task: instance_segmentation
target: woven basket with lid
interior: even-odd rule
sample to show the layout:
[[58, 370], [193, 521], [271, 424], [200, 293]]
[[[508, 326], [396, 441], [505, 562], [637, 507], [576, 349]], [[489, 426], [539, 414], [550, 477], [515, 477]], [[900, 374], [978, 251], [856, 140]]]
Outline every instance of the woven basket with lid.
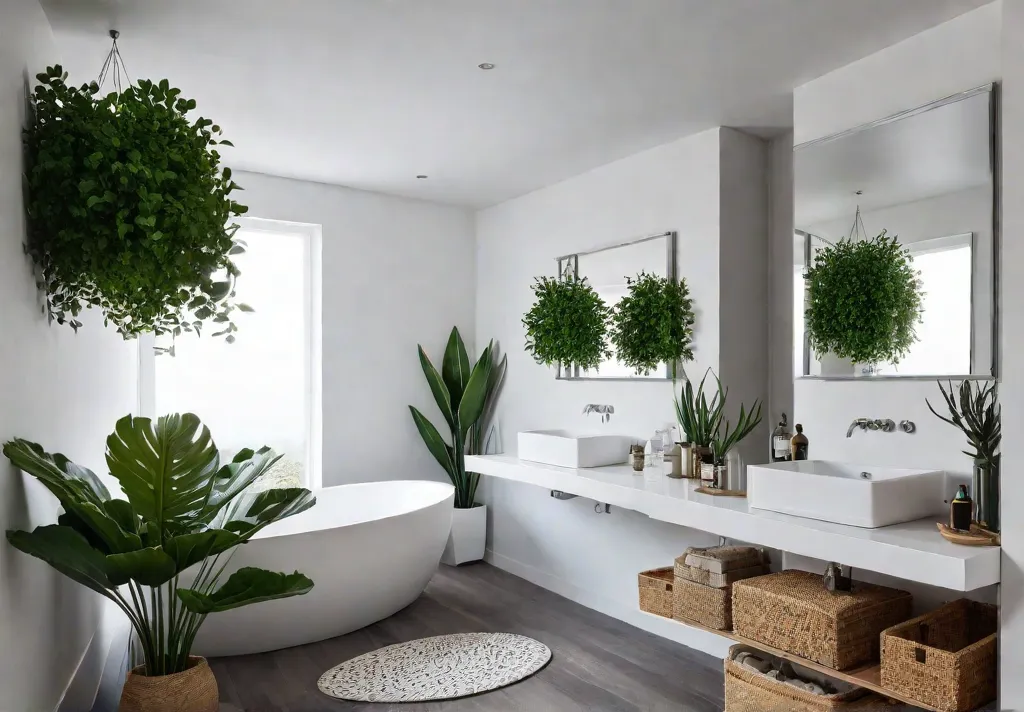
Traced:
[[911, 617], [912, 596], [908, 592], [880, 586], [855, 582], [853, 591], [848, 593], [831, 593], [824, 588], [823, 576], [792, 570], [736, 582], [733, 586], [732, 616], [735, 633], [838, 670], [844, 670], [879, 659], [880, 632]]
[[700, 548], [694, 547], [688, 548], [684, 554], [676, 559], [676, 563], [717, 574], [723, 574], [736, 570], [769, 564], [767, 554], [762, 550], [754, 547], [744, 546], [717, 546]]

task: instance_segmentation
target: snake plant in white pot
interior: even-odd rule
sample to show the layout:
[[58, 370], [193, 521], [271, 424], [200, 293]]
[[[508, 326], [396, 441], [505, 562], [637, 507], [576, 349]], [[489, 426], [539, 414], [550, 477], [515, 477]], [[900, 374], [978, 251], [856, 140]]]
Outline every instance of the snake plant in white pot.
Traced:
[[474, 365], [470, 363], [466, 348], [457, 328], [452, 328], [439, 373], [422, 348], [418, 347], [420, 363], [433, 396], [449, 429], [450, 443], [443, 438], [437, 428], [414, 406], [409, 406], [414, 422], [428, 449], [448, 475], [455, 488], [455, 506], [451, 533], [441, 561], [447, 564], [456, 565], [483, 558], [486, 532], [486, 506], [474, 502], [480, 474], [466, 471], [465, 458], [466, 454], [483, 454], [497, 398], [502, 386], [507, 364], [507, 356], [497, 361], [497, 352], [492, 340]]

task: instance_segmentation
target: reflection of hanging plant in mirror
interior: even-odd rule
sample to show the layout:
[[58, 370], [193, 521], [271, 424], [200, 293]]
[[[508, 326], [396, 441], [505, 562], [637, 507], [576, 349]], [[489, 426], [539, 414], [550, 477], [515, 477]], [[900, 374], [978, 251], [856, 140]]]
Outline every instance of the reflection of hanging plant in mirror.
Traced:
[[537, 362], [547, 365], [575, 365], [585, 370], [594, 370], [612, 355], [607, 344], [607, 321], [610, 309], [585, 278], [570, 276], [563, 279], [540, 277], [532, 287], [537, 300], [523, 318], [523, 323], [526, 328], [526, 351], [532, 354]]
[[[229, 196], [237, 187], [228, 168], [220, 169], [217, 145], [232, 145], [218, 138], [221, 128], [205, 117], [190, 121], [185, 115], [197, 106], [165, 81], [142, 81], [102, 96], [98, 82], [76, 88], [66, 84], [67, 75], [58, 65], [41, 74], [31, 102], [32, 119], [24, 134], [27, 168], [26, 210], [29, 223], [28, 250], [37, 266], [40, 287], [46, 290], [50, 318], [78, 329], [80, 311], [87, 306], [98, 307], [125, 339], [147, 332], [176, 334], [201, 329], [205, 320], [218, 322], [218, 334], [234, 341], [231, 310], [250, 311], [246, 305], [233, 303], [235, 279], [239, 273], [230, 257], [245, 250], [233, 240], [237, 225], [228, 226], [230, 218], [247, 210]], [[115, 66], [119, 59], [115, 46], [111, 53]]]
[[678, 362], [693, 361], [692, 341], [695, 318], [687, 286], [683, 278], [678, 281], [641, 272], [635, 279], [627, 278], [628, 292], [618, 303], [612, 313], [610, 336], [618, 360], [642, 375], [648, 375], [661, 364], [669, 364], [674, 368]]
[[897, 236], [889, 237], [883, 231], [874, 238], [858, 241], [845, 239], [821, 249], [805, 275], [807, 290], [806, 328], [810, 344], [817, 354], [831, 353], [858, 363], [897, 362], [905, 356], [917, 339], [915, 325], [921, 321], [922, 287], [908, 250], [898, 243]]

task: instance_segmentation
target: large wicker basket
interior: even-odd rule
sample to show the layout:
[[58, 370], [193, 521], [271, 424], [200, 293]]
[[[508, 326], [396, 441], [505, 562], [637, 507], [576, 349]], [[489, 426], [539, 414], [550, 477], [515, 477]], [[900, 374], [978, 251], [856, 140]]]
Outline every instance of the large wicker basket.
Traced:
[[831, 593], [825, 589], [822, 576], [791, 570], [736, 582], [733, 586], [732, 617], [735, 632], [739, 635], [803, 657], [837, 670], [845, 670], [879, 658], [880, 632], [911, 617], [912, 596], [905, 591], [856, 582], [851, 593]]
[[[863, 712], [884, 709], [884, 701], [863, 688], [837, 683], [837, 687], [850, 688], [827, 695], [816, 695], [776, 680], [736, 662], [735, 658], [738, 653], [746, 651], [762, 654], [755, 649], [740, 644], [731, 648], [725, 663], [725, 712], [829, 712], [836, 710]], [[804, 679], [821, 677], [810, 671], [794, 665]]]
[[673, 618], [681, 622], [695, 622], [712, 629], [725, 631], [732, 630], [731, 597], [731, 587], [721, 588], [710, 587], [681, 578], [676, 577], [674, 583], [674, 595]]
[[968, 712], [996, 698], [997, 654], [997, 608], [993, 606], [961, 598], [927, 614], [883, 631], [881, 638], [882, 651], [881, 680], [884, 686], [944, 712]]
[[672, 566], [642, 572], [638, 575], [639, 597], [639, 603], [640, 609], [646, 612], [669, 618], [673, 618], [673, 582], [674, 574]]

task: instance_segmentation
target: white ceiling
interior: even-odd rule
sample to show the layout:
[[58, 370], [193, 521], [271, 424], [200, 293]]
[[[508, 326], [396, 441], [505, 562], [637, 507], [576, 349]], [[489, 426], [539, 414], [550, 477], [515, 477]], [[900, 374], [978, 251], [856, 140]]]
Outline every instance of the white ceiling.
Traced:
[[895, 121], [841, 136], [834, 140], [799, 148], [794, 157], [795, 226], [808, 231], [815, 224], [839, 218], [848, 218], [852, 224], [857, 205], [864, 210], [893, 206], [991, 184], [992, 178], [990, 142], [990, 94], [984, 93]]
[[[108, 47], [107, 28], [120, 29], [122, 53], [132, 77], [167, 78], [198, 102], [200, 113], [217, 121], [237, 147], [227, 155], [232, 167], [477, 207], [504, 201], [630, 154], [720, 124], [769, 132], [791, 124], [791, 88], [989, 1], [985, 0], [44, 0], [65, 63], [76, 81], [95, 78]], [[476, 68], [483, 61], [498, 65], [490, 72]]]

